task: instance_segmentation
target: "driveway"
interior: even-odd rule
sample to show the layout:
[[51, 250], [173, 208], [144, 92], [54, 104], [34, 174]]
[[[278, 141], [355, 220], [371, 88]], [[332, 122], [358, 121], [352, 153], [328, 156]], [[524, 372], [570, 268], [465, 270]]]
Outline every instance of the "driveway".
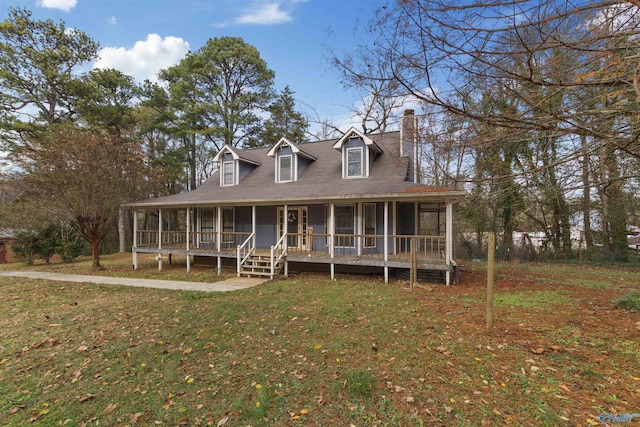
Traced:
[[152, 288], [162, 289], [177, 290], [212, 292], [227, 292], [245, 289], [265, 283], [269, 279], [257, 278], [236, 277], [213, 283], [199, 282], [189, 282], [164, 280], [112, 277], [69, 274], [53, 273], [38, 271], [12, 271], [10, 272], [0, 272], [0, 276], [23, 277], [25, 278], [72, 282], [102, 284]]

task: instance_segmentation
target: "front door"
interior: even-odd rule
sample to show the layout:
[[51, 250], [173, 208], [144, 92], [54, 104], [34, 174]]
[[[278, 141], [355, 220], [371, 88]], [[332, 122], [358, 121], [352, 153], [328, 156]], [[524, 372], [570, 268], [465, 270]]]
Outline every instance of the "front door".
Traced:
[[294, 207], [287, 209], [287, 216], [285, 221], [284, 214], [284, 208], [278, 208], [278, 215], [279, 219], [278, 228], [278, 236], [282, 236], [283, 231], [285, 228], [284, 224], [286, 220], [287, 244], [289, 248], [294, 249], [305, 250], [306, 248], [308, 219], [308, 212], [306, 207]]

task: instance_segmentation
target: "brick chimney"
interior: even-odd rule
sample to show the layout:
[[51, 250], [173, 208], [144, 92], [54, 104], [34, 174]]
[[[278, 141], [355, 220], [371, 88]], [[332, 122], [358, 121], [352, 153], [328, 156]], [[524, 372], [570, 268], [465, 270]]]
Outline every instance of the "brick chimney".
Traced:
[[410, 169], [408, 173], [409, 178], [412, 178], [412, 182], [418, 182], [418, 169], [417, 164], [418, 160], [417, 145], [418, 139], [417, 118], [413, 109], [406, 109], [401, 119], [400, 134], [400, 140], [399, 153], [400, 157], [409, 157], [411, 160], [410, 165]]

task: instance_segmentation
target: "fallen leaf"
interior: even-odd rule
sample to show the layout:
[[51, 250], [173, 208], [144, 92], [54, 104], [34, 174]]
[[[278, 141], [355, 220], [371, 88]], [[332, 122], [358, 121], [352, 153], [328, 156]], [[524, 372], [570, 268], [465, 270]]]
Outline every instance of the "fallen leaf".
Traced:
[[141, 412], [139, 412], [129, 416], [129, 423], [132, 424], [136, 424], [139, 420], [139, 418], [144, 414]]
[[230, 417], [226, 416], [217, 422], [217, 427], [221, 427], [227, 424], [229, 418]]
[[530, 351], [535, 354], [543, 354], [545, 351], [545, 349], [541, 347], [537, 347], [539, 348], [531, 349]]
[[120, 404], [118, 403], [111, 403], [103, 410], [103, 414], [109, 414], [113, 412], [117, 407]]
[[96, 395], [94, 394], [87, 394], [87, 395], [80, 397], [78, 397], [78, 399], [79, 403], [83, 403], [87, 401], [96, 397]]

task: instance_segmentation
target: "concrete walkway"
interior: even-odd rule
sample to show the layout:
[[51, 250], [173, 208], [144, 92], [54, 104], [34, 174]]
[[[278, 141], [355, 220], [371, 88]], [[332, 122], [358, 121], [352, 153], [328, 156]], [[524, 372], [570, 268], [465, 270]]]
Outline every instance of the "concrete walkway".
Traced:
[[26, 278], [59, 281], [87, 283], [117, 285], [163, 289], [210, 292], [225, 292], [245, 289], [265, 283], [269, 279], [257, 278], [235, 277], [218, 282], [211, 283], [201, 282], [190, 282], [163, 280], [98, 276], [53, 273], [38, 271], [12, 271], [8, 272], [0, 272], [0, 276], [22, 277]]

